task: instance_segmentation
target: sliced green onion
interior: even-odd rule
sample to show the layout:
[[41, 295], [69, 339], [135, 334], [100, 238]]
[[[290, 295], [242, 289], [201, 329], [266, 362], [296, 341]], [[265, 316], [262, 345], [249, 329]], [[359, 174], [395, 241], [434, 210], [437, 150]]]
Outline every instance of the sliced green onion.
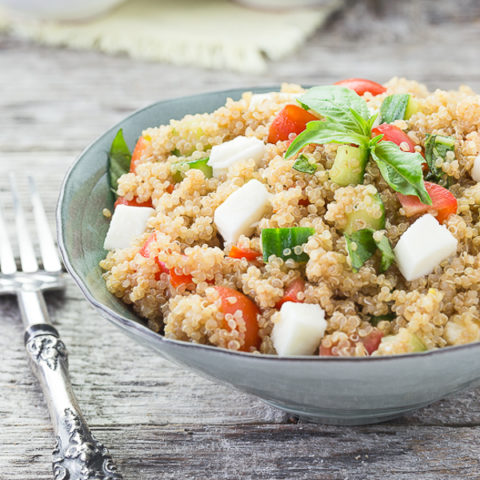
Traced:
[[262, 230], [261, 235], [263, 258], [265, 262], [268, 262], [269, 257], [273, 255], [284, 260], [292, 259], [299, 263], [307, 263], [309, 256], [300, 248], [307, 242], [309, 237], [315, 233], [315, 229], [308, 227], [293, 227], [289, 228], [267, 228]]

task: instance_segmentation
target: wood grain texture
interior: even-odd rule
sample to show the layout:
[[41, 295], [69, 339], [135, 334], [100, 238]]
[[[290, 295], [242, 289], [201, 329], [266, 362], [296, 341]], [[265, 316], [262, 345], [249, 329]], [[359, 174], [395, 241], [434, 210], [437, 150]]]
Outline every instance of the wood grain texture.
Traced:
[[[211, 382], [166, 361], [136, 345], [99, 316], [87, 304], [71, 280], [64, 295], [49, 295], [49, 310], [69, 349], [72, 380], [80, 403], [97, 437], [108, 446], [128, 479], [351, 479], [479, 479], [480, 437], [480, 389], [460, 394], [386, 424], [362, 427], [332, 427], [299, 422], [249, 396]], [[395, 74], [420, 79], [430, 87], [453, 88], [463, 82], [480, 91], [480, 66], [478, 50], [480, 8], [474, 0], [425, 2], [400, 2], [376, 1], [349, 3], [349, 11], [332, 19], [326, 31], [316, 34], [302, 50], [280, 63], [272, 63], [268, 74], [261, 76], [183, 68], [91, 53], [45, 48], [0, 35], [0, 203], [10, 223], [13, 219], [5, 177], [10, 169], [18, 174], [22, 194], [26, 192], [25, 171], [34, 172], [53, 227], [55, 202], [64, 173], [75, 157], [100, 133], [132, 111], [159, 99], [219, 89], [274, 84], [282, 82], [324, 83], [350, 76], [363, 76], [383, 81]], [[0, 480], [42, 480], [52, 478], [50, 465], [53, 442], [52, 431], [41, 393], [26, 363], [17, 306], [14, 298], [1, 298], [0, 303], [1, 322], [0, 421]]]

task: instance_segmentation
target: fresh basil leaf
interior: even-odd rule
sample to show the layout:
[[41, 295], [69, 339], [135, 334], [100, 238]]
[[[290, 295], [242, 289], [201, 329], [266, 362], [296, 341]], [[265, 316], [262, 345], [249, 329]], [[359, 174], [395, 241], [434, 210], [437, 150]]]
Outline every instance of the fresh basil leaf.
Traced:
[[395, 143], [388, 141], [382, 141], [371, 147], [370, 151], [372, 157], [376, 162], [383, 177], [392, 189], [400, 193], [407, 195], [414, 195], [418, 197], [423, 204], [432, 205], [432, 201], [424, 185], [422, 169], [423, 157], [418, 153], [403, 152]]
[[355, 232], [350, 235], [344, 234], [346, 241], [347, 250], [350, 258], [353, 271], [356, 272], [362, 267], [367, 260], [373, 256], [377, 248], [377, 245], [373, 238], [373, 230], [369, 229], [363, 229]]
[[294, 169], [300, 172], [310, 174], [314, 174], [317, 169], [318, 168], [316, 164], [310, 162], [308, 157], [304, 154], [301, 154], [292, 167]]
[[387, 314], [378, 316], [371, 316], [369, 320], [370, 324], [373, 326], [377, 326], [379, 322], [384, 321], [392, 321], [396, 318], [396, 314], [392, 313]]
[[436, 166], [436, 161], [439, 157], [446, 162], [447, 152], [452, 151], [453, 153], [455, 146], [455, 138], [439, 135], [433, 135], [427, 134], [425, 142], [425, 159], [429, 167], [429, 171], [426, 177], [426, 179], [447, 187], [450, 179], [442, 170]]
[[370, 116], [367, 106], [366, 101], [352, 90], [341, 86], [318, 86], [310, 89], [298, 99], [299, 103], [305, 108], [310, 109], [329, 120], [335, 123], [340, 124], [352, 131], [362, 135], [367, 134], [367, 122]]
[[385, 98], [381, 106], [380, 111], [382, 123], [391, 123], [395, 121], [395, 120], [404, 119], [410, 97], [410, 94], [394, 94]]
[[376, 240], [374, 235], [373, 237], [377, 247], [381, 253], [380, 272], [385, 272], [391, 266], [395, 259], [394, 252], [388, 239], [384, 234], [379, 241]]
[[131, 160], [131, 154], [123, 136], [123, 131], [121, 128], [117, 133], [112, 143], [108, 156], [108, 170], [111, 190], [116, 194], [118, 187], [118, 179], [124, 174], [129, 172]]
[[307, 128], [296, 137], [290, 145], [285, 154], [285, 158], [287, 159], [293, 156], [305, 146], [311, 143], [323, 144], [328, 143], [352, 143], [356, 145], [363, 146], [368, 145], [369, 137], [350, 131], [343, 126], [330, 121], [312, 121], [307, 124]]

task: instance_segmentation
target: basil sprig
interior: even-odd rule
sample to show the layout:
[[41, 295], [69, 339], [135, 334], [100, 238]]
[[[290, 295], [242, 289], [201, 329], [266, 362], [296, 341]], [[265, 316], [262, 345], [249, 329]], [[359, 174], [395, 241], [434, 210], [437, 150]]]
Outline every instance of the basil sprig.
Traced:
[[394, 94], [385, 98], [380, 108], [380, 112], [381, 118], [383, 123], [391, 123], [399, 119], [404, 119], [410, 97], [410, 94]]
[[381, 236], [380, 240], [376, 239], [374, 234], [374, 230], [368, 228], [357, 231], [349, 235], [344, 233], [348, 254], [351, 261], [352, 268], [356, 273], [361, 268], [368, 259], [372, 257], [377, 249], [380, 251], [381, 255], [380, 268], [380, 272], [385, 272], [392, 264], [395, 258], [393, 250], [388, 239], [385, 235]]
[[422, 170], [423, 157], [418, 153], [403, 152], [394, 142], [380, 141], [384, 136], [371, 137], [372, 127], [377, 115], [370, 116], [366, 101], [352, 90], [339, 86], [324, 86], [312, 88], [299, 98], [299, 102], [305, 109], [309, 109], [324, 117], [324, 121], [313, 121], [308, 123], [306, 129], [296, 137], [289, 147], [285, 155], [287, 159], [299, 152], [303, 147], [311, 143], [323, 144], [328, 143], [352, 144], [368, 148], [370, 155], [377, 164], [382, 175], [391, 188], [400, 193], [407, 195], [416, 195], [424, 204], [431, 205], [432, 201], [424, 185]]
[[129, 172], [131, 161], [131, 154], [123, 136], [123, 130], [119, 129], [112, 143], [108, 156], [108, 172], [111, 189], [115, 195], [117, 195], [118, 183], [118, 179], [124, 174]]

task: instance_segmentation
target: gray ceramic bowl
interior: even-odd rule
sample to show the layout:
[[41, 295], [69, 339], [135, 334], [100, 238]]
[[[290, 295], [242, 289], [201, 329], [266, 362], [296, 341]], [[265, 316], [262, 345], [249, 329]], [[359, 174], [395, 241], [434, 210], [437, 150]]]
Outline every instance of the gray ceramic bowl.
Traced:
[[[279, 357], [271, 355], [254, 355], [207, 346], [166, 339], [150, 330], [130, 309], [107, 291], [98, 263], [106, 254], [102, 244], [109, 224], [102, 214], [103, 207], [112, 207], [106, 173], [108, 151], [117, 129], [123, 128], [127, 143], [132, 147], [143, 128], [166, 123], [171, 119], [181, 119], [185, 114], [210, 112], [224, 104], [227, 97], [239, 99], [243, 90], [230, 90], [159, 102], [134, 113], [102, 135], [80, 155], [67, 174], [60, 195], [57, 212], [59, 243], [65, 265], [89, 301], [102, 316], [120, 328], [134, 340], [153, 349], [166, 358], [208, 377], [259, 397], [270, 404], [294, 414], [326, 423], [349, 424], [373, 423], [392, 418], [435, 401], [445, 396], [480, 382], [480, 343], [417, 354], [388, 357], [358, 358], [354, 359], [330, 357]], [[252, 89], [259, 94], [272, 88]]]

